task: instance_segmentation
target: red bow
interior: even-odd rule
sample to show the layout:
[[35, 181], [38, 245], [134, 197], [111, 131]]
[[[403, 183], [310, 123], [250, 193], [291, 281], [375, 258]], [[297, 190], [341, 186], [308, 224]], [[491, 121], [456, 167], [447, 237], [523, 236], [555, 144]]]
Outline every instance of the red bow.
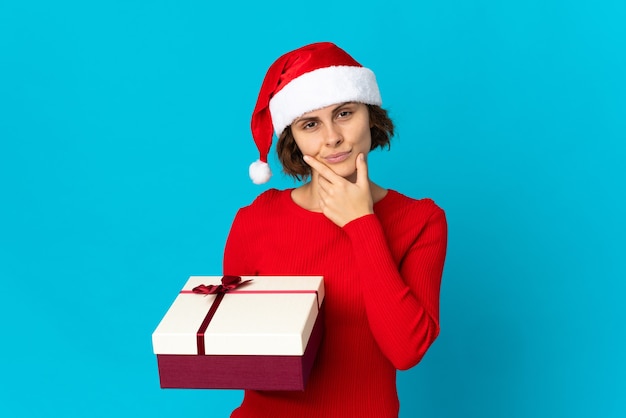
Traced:
[[242, 281], [241, 277], [237, 276], [232, 276], [226, 275], [221, 278], [222, 284], [218, 285], [206, 285], [202, 284], [193, 288], [192, 291], [193, 293], [209, 295], [207, 294], [222, 294], [234, 289], [252, 280], [248, 280]]

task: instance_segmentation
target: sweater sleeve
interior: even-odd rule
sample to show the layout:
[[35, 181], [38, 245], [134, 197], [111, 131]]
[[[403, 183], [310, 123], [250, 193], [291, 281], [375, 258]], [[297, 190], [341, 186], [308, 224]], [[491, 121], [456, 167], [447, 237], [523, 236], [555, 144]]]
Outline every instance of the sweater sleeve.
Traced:
[[368, 319], [372, 333], [383, 353], [397, 369], [406, 370], [418, 363], [439, 334], [439, 294], [447, 243], [447, 226], [444, 211], [434, 205], [435, 209], [398, 264], [394, 261], [381, 224], [376, 215], [367, 215], [357, 219], [343, 227], [351, 240], [360, 273], [362, 291]]

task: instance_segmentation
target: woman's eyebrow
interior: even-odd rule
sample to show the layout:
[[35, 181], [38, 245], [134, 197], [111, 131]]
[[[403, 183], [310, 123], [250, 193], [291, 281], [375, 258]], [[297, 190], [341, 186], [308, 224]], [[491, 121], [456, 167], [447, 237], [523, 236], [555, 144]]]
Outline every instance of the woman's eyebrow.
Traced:
[[[304, 116], [297, 118], [291, 123], [293, 124], [298, 123], [304, 121], [314, 121], [319, 120], [319, 116], [311, 116], [305, 117], [307, 116]], [[344, 102], [339, 104], [335, 107], [333, 108], [332, 113], [334, 113], [341, 108], [346, 105], [352, 104], [357, 102], [353, 102], [352, 101], [348, 102]]]
[[335, 112], [342, 107], [349, 104], [353, 104], [355, 102], [344, 102], [336, 106], [333, 110], [333, 112]]
[[316, 116], [310, 116], [308, 117], [301, 117], [296, 119], [293, 123], [294, 124], [299, 123], [305, 121], [316, 121], [320, 119]]

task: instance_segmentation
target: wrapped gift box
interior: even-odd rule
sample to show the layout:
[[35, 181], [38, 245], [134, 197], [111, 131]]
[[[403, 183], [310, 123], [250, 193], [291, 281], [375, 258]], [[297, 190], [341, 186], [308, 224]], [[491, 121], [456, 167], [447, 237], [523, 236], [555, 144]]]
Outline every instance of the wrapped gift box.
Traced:
[[323, 332], [323, 309], [324, 289], [322, 276], [241, 276], [242, 284], [235, 288], [216, 294], [193, 293], [209, 289], [221, 291], [222, 276], [191, 276], [157, 327], [152, 336], [153, 348], [157, 358], [161, 388], [198, 388], [276, 390], [303, 390], [314, 362]]

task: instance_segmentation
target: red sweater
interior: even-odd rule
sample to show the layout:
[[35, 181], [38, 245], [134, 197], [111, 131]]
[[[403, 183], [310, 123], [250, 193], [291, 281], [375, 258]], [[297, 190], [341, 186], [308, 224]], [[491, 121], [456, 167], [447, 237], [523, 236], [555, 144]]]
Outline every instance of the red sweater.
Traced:
[[306, 389], [302, 392], [281, 392], [246, 391], [242, 405], [231, 414], [233, 418], [257, 418], [359, 417], [394, 418], [398, 416], [399, 405], [396, 387], [396, 369], [408, 369], [419, 362], [439, 333], [439, 294], [447, 240], [447, 226], [444, 213], [431, 199], [414, 200], [390, 189], [385, 197], [374, 205], [374, 213], [357, 219], [340, 228], [320, 213], [311, 212], [296, 205], [291, 198], [291, 190], [280, 191], [272, 189], [263, 193], [250, 205], [239, 210], [231, 228], [224, 253], [224, 275], [323, 275], [325, 287], [325, 335]]

